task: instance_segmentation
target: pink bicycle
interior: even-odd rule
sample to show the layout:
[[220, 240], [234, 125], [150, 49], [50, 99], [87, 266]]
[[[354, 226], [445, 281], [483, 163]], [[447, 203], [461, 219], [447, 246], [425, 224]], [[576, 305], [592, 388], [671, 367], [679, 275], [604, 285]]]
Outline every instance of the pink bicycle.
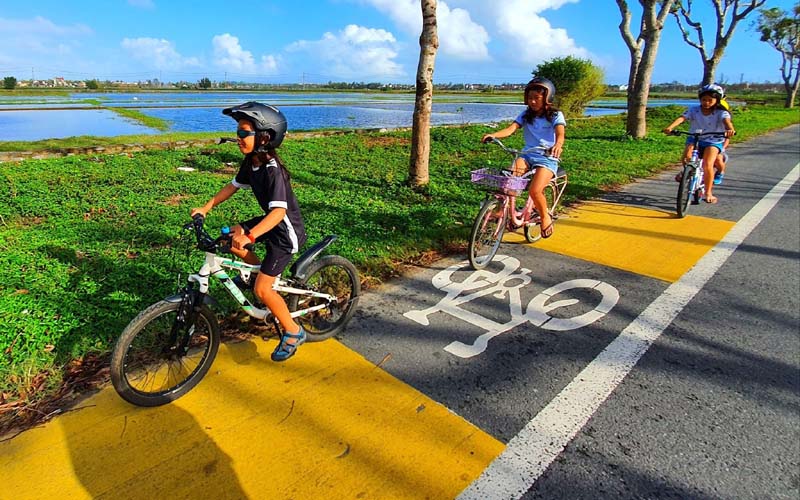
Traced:
[[[520, 193], [527, 190], [528, 183], [535, 172], [535, 168], [520, 177], [513, 176], [514, 163], [518, 157], [536, 150], [543, 151], [547, 148], [537, 147], [520, 150], [508, 148], [496, 137], [487, 142], [493, 142], [514, 157], [508, 170], [502, 170], [486, 168], [472, 171], [471, 181], [478, 186], [490, 190], [483, 202], [473, 225], [468, 246], [468, 256], [471, 266], [475, 269], [483, 269], [491, 262], [497, 252], [505, 230], [514, 231], [522, 227], [527, 241], [533, 243], [541, 239], [541, 218], [537, 212], [529, 195], [521, 197]], [[556, 219], [555, 211], [568, 182], [567, 173], [559, 166], [557, 174], [544, 189], [548, 210], [552, 218]]]

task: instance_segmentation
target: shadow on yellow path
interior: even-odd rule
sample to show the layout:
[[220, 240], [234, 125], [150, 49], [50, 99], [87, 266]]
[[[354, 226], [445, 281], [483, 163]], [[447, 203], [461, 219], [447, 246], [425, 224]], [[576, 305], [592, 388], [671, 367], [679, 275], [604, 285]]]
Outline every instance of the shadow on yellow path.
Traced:
[[454, 498], [503, 450], [503, 444], [334, 340], [304, 345], [292, 360], [279, 365], [268, 360], [275, 341], [255, 340], [223, 346], [208, 375], [193, 391], [170, 405], [149, 409], [131, 407], [109, 387], [78, 405], [84, 409], [69, 413], [0, 445], [0, 468], [3, 478], [2, 498], [26, 499], [31, 498], [157, 498], [167, 493], [173, 498]]

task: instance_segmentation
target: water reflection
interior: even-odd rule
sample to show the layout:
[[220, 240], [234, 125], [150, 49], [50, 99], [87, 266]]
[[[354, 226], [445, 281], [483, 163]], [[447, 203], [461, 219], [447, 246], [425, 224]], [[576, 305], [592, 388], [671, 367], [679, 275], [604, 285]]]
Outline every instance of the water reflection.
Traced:
[[[10, 96], [0, 101], [0, 141], [27, 141], [83, 135], [106, 136], [161, 133], [92, 104], [98, 101], [105, 107], [135, 108], [147, 115], [165, 120], [170, 124], [168, 131], [178, 132], [225, 131], [232, 129], [232, 121], [220, 112], [222, 108], [251, 100], [273, 103], [280, 107], [287, 117], [290, 130], [377, 128], [410, 127], [413, 113], [414, 94], [306, 93], [175, 92], [171, 93], [83, 93], [66, 96]], [[522, 104], [477, 102], [478, 96], [438, 95], [433, 105], [431, 120], [432, 125], [490, 123], [512, 120], [523, 108]], [[586, 116], [620, 113], [625, 103], [609, 101], [602, 103], [603, 108], [588, 108]], [[29, 111], [12, 111], [21, 107]]]
[[30, 141], [51, 138], [63, 138], [84, 135], [109, 136], [143, 134], [158, 134], [158, 130], [139, 125], [121, 117], [112, 111], [104, 110], [49, 110], [45, 111], [0, 111], [0, 141]]

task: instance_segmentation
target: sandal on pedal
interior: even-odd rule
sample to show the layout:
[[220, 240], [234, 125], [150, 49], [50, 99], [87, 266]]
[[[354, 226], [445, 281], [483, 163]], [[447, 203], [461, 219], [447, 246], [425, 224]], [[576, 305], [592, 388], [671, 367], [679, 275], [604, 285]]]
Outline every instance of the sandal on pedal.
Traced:
[[541, 237], [544, 238], [548, 238], [553, 235], [554, 229], [554, 222], [552, 219], [551, 222], [548, 226], [542, 228], [541, 231]]
[[718, 185], [722, 184], [724, 177], [724, 173], [720, 172], [716, 172], [714, 176], [713, 183], [714, 185]]
[[[288, 332], [284, 332], [278, 345], [271, 355], [271, 359], [276, 362], [285, 361], [294, 355], [298, 347], [306, 341], [307, 336], [305, 330], [301, 327], [299, 332], [296, 334], [289, 334]], [[287, 342], [288, 339], [297, 339], [296, 342], [292, 343]]]

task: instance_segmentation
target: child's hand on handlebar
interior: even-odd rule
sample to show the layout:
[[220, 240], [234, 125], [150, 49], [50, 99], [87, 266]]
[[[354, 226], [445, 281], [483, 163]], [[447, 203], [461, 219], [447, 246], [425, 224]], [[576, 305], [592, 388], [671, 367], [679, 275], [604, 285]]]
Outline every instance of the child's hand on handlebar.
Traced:
[[238, 234], [232, 234], [231, 241], [232, 247], [238, 250], [244, 249], [246, 245], [250, 245], [251, 243], [249, 237], [242, 233]]
[[490, 134], [486, 134], [482, 137], [481, 142], [483, 144], [485, 144], [493, 141], [496, 138], [492, 135]]
[[661, 131], [666, 135], [672, 135], [672, 129], [668, 127], [666, 128], [665, 128]]

